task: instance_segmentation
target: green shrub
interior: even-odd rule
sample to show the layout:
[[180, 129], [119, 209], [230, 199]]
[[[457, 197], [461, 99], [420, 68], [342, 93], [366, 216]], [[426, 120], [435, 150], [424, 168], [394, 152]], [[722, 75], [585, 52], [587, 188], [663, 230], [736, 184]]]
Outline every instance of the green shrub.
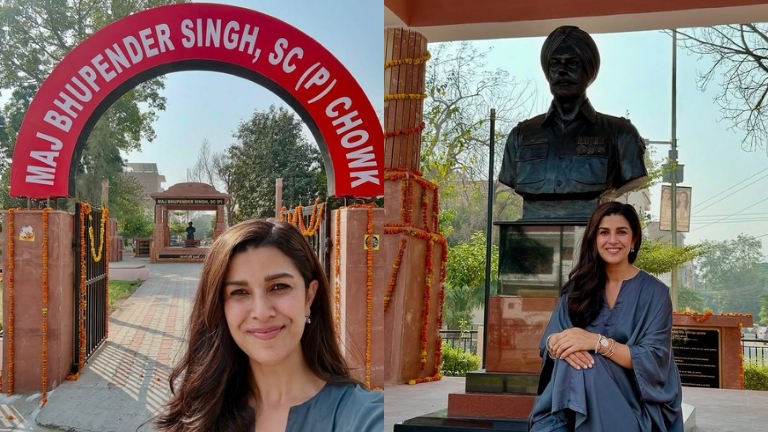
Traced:
[[467, 371], [474, 371], [479, 369], [480, 365], [480, 359], [478, 355], [472, 353], [468, 353], [460, 349], [453, 348], [449, 343], [442, 343], [442, 356], [441, 373], [445, 376], [454, 376], [461, 377], [466, 376]]
[[758, 366], [751, 364], [746, 364], [744, 367], [744, 377], [745, 389], [750, 390], [757, 390], [768, 391], [768, 366], [764, 365], [762, 366]]

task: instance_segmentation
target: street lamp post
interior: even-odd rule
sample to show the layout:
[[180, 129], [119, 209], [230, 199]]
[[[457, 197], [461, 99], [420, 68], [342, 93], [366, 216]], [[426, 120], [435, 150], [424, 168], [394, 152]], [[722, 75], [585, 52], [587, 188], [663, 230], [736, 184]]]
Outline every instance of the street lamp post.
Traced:
[[[670, 163], [674, 171], [671, 176], [671, 229], [672, 241], [673, 247], [677, 247], [677, 228], [676, 207], [677, 161], [676, 113], [677, 85], [677, 32], [673, 28], [672, 33], [672, 84], [671, 107], [671, 148], [669, 153], [670, 159]], [[677, 269], [673, 269], [671, 276], [671, 283], [670, 292], [673, 310], [677, 310], [678, 302]]]
[[[645, 140], [646, 145], [652, 144], [667, 145], [671, 147], [668, 154], [668, 163], [666, 167], [672, 169], [664, 173], [664, 180], [669, 179], [671, 196], [671, 236], [673, 248], [678, 246], [677, 230], [676, 201], [676, 191], [677, 183], [683, 181], [683, 173], [682, 166], [677, 166], [678, 158], [676, 128], [677, 70], [677, 32], [673, 28], [672, 33], [672, 74], [671, 109], [671, 139], [668, 141], [655, 141]], [[671, 281], [670, 294], [672, 302], [673, 310], [677, 310], [678, 302], [678, 272], [675, 268], [671, 273]]]

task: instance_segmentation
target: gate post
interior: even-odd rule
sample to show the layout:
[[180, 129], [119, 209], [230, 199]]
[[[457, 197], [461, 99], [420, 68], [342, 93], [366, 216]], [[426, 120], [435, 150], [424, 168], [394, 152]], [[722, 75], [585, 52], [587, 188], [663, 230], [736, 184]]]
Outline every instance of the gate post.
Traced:
[[[383, 306], [388, 269], [386, 255], [391, 252], [380, 246], [384, 228], [384, 208], [373, 208], [371, 212], [366, 208], [342, 208], [332, 212], [329, 216], [333, 218], [330, 236], [332, 243], [332, 270], [329, 275], [330, 285], [334, 300], [335, 319], [340, 333], [342, 352], [352, 371], [354, 377], [374, 388], [383, 388], [385, 381], [384, 361], [385, 357], [384, 311]], [[378, 241], [374, 242], [370, 256], [372, 263], [368, 263], [369, 253], [366, 243], [366, 237], [369, 231], [369, 222], [371, 230]]]
[[[43, 210], [10, 210], [2, 212], [3, 230], [2, 234], [3, 300], [3, 324], [4, 334], [3, 349], [2, 390], [8, 394], [49, 391], [57, 387], [66, 377], [73, 365], [74, 293], [73, 214], [61, 211], [47, 211], [47, 230], [43, 230]], [[47, 267], [47, 300], [44, 293], [44, 266]], [[47, 260], [43, 254], [44, 233], [47, 238]], [[47, 301], [47, 318], [43, 313]]]

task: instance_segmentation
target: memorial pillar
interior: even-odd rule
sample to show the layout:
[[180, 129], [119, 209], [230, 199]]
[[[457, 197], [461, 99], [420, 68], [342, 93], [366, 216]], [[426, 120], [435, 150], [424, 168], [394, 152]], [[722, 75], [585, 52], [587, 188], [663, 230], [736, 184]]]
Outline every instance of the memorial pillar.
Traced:
[[352, 371], [354, 377], [372, 388], [383, 388], [385, 381], [385, 346], [387, 342], [383, 317], [383, 303], [386, 280], [391, 265], [387, 259], [392, 251], [380, 245], [384, 229], [383, 218], [384, 209], [374, 208], [372, 204], [337, 209], [329, 215], [332, 219], [331, 236], [332, 243], [330, 285], [334, 308], [334, 323], [339, 331], [342, 352]]
[[150, 251], [150, 262], [154, 263], [158, 261], [159, 251], [162, 248], [167, 244], [166, 242], [167, 220], [166, 221], [167, 214], [165, 205], [155, 205], [155, 220], [153, 234], [153, 239]]
[[71, 371], [73, 366], [74, 310], [74, 256], [72, 244], [74, 224], [73, 215], [67, 212], [48, 210], [11, 210], [2, 212], [3, 288], [3, 320], [4, 337], [2, 347], [2, 391], [9, 395], [17, 393], [34, 393], [51, 391], [61, 383]]
[[386, 384], [415, 383], [440, 379], [441, 345], [439, 334], [442, 321], [443, 287], [446, 255], [445, 238], [439, 233], [438, 224], [439, 199], [437, 186], [423, 178], [419, 170], [423, 107], [426, 63], [429, 59], [426, 38], [418, 32], [399, 28], [385, 29], [385, 98], [384, 115], [385, 137], [385, 200], [383, 250], [388, 270], [384, 318], [387, 339], [385, 356]]
[[227, 227], [225, 217], [225, 205], [218, 205], [216, 211], [216, 225], [214, 230], [214, 234], [213, 238], [214, 240], [225, 231]]

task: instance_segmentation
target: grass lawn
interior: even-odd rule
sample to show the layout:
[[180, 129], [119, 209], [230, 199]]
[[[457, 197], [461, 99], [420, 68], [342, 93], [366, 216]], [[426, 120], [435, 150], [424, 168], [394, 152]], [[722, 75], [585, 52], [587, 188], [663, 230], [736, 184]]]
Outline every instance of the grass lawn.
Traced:
[[137, 280], [135, 281], [109, 281], [109, 296], [108, 294], [109, 309], [110, 313], [113, 311], [141, 285], [142, 281]]
[[[128, 297], [141, 285], [142, 281], [137, 280], [135, 281], [109, 281], [109, 307], [110, 313], [119, 306], [122, 301]], [[2, 282], [0, 282], [0, 329], [2, 329], [2, 299], [3, 301], [2, 292]]]

